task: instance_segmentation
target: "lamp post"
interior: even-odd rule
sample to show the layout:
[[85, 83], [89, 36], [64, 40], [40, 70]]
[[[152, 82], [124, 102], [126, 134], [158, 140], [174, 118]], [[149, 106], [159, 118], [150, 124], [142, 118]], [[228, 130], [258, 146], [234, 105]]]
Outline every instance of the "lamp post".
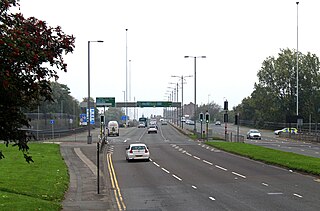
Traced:
[[88, 41], [88, 95], [87, 104], [88, 112], [87, 123], [88, 131], [87, 144], [91, 144], [92, 142], [92, 137], [90, 131], [90, 119], [91, 115], [90, 102], [90, 43], [93, 42], [97, 42], [101, 43], [104, 41], [100, 40], [95, 40], [97, 41]]
[[[175, 101], [178, 102], [178, 91], [179, 93], [178, 89], [179, 89], [178, 83], [168, 83], [171, 84], [177, 85], [176, 86], [175, 90], [174, 88], [175, 92]], [[179, 126], [179, 121], [178, 120], [179, 116], [178, 107], [176, 107], [176, 115], [175, 113], [176, 117], [176, 125]]]
[[196, 59], [199, 58], [206, 58], [206, 56], [186, 56], [183, 58], [194, 58], [194, 134], [198, 133], [197, 132], [196, 125], [196, 111], [197, 107], [196, 102]]
[[[183, 95], [184, 97], [183, 92], [183, 87], [184, 81], [186, 77], [192, 77], [192, 75], [185, 76], [181, 75], [183, 76], [178, 76], [174, 75], [170, 77], [177, 77], [181, 79], [181, 112], [180, 116], [183, 117], [184, 115], [184, 108]], [[182, 122], [180, 118], [180, 120], [182, 129], [183, 129], [183, 120]]]
[[127, 44], [127, 33], [128, 29], [124, 29], [126, 30], [126, 88], [125, 92], [126, 94], [125, 103], [126, 111], [125, 109], [126, 113], [125, 111], [126, 119], [126, 128], [128, 124], [127, 118], [128, 114], [127, 102], [128, 100], [128, 66], [127, 62], [128, 64], [127, 50], [128, 52], [127, 47], [128, 49]]
[[[173, 102], [174, 102], [174, 98], [175, 88], [173, 87], [168, 87], [166, 88], [171, 89], [170, 94], [170, 101]], [[174, 114], [172, 106], [171, 105], [170, 114], [171, 118], [171, 122], [174, 123]]]
[[297, 8], [297, 52], [295, 53], [297, 53], [296, 57], [297, 55], [296, 61], [297, 59], [296, 64], [297, 68], [296, 72], [296, 76], [297, 90], [297, 95], [296, 110], [296, 114], [298, 117], [299, 113], [298, 107], [299, 103], [299, 94], [298, 87], [299, 89], [298, 72], [298, 62], [299, 58], [298, 54], [299, 56], [298, 45], [298, 6], [299, 2], [296, 2]]

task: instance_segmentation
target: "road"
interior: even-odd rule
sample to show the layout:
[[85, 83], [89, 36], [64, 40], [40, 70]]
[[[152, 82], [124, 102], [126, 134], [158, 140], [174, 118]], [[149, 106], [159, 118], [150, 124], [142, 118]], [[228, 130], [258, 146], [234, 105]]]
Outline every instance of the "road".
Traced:
[[[320, 210], [320, 183], [318, 179], [310, 176], [304, 175], [237, 156], [209, 147], [200, 142], [195, 142], [182, 135], [169, 125], [159, 126], [159, 134], [147, 134], [144, 128], [127, 128], [120, 131], [120, 137], [108, 138], [108, 167], [111, 181], [109, 183], [114, 196], [114, 202], [119, 210], [173, 210], [177, 211], [196, 210]], [[151, 157], [151, 162], [126, 162], [125, 157], [125, 149], [128, 143], [143, 142], [149, 146]]]
[[[291, 152], [308, 156], [316, 157], [320, 158], [320, 143], [313, 143], [309, 142], [292, 140], [285, 138], [281, 138], [273, 133], [273, 131], [267, 130], [258, 130], [261, 132], [262, 138], [261, 140], [247, 140], [246, 135], [250, 128], [241, 126], [239, 128], [239, 134], [245, 136], [245, 143], [248, 143], [257, 145], [270, 148], [288, 152]], [[213, 131], [214, 136], [224, 137], [225, 131], [225, 125], [217, 126], [219, 125], [210, 124], [209, 128]], [[237, 127], [232, 124], [228, 124], [227, 129], [228, 133], [235, 135], [237, 134]], [[194, 125], [186, 125], [183, 127], [193, 130]], [[197, 130], [200, 131], [200, 124], [197, 124]]]

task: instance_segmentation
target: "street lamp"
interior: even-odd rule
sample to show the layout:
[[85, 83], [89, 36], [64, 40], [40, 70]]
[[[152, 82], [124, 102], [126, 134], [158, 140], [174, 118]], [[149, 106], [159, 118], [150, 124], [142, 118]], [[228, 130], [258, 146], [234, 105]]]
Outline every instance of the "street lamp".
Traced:
[[104, 41], [100, 40], [96, 40], [98, 41], [88, 41], [88, 95], [87, 104], [88, 112], [87, 123], [88, 131], [87, 144], [91, 144], [92, 142], [92, 137], [90, 133], [90, 119], [91, 115], [90, 102], [90, 43], [93, 42], [97, 42], [101, 43]]
[[297, 56], [296, 60], [297, 64], [296, 63], [297, 67], [296, 74], [297, 92], [297, 96], [296, 109], [296, 113], [298, 117], [299, 113], [298, 106], [299, 104], [299, 97], [298, 86], [299, 88], [298, 81], [299, 83], [298, 78], [298, 64], [299, 58], [298, 54], [299, 56], [298, 45], [298, 6], [299, 2], [296, 2], [297, 6]]
[[[182, 94], [181, 101], [181, 117], [185, 116], [184, 115], [184, 108], [183, 95], [184, 97], [183, 92], [184, 94], [183, 89], [184, 80], [185, 80], [184, 78], [188, 77], [192, 77], [192, 75], [185, 76], [181, 75], [183, 76], [178, 76], [174, 75], [170, 77], [177, 77], [181, 79], [181, 96]], [[183, 129], [183, 120], [182, 122], [180, 118], [180, 120], [182, 129]]]
[[127, 118], [128, 114], [127, 102], [128, 100], [128, 66], [127, 62], [128, 64], [127, 50], [128, 52], [127, 48], [128, 50], [127, 43], [127, 33], [128, 29], [124, 29], [126, 30], [126, 88], [125, 92], [126, 94], [125, 103], [126, 111], [125, 109], [126, 113], [125, 111], [126, 117], [126, 128], [128, 124]]
[[[175, 88], [173, 87], [168, 87], [167, 88], [172, 90], [168, 92], [170, 92], [170, 101], [173, 102], [174, 102], [174, 98]], [[171, 118], [171, 122], [174, 123], [174, 113], [173, 108], [171, 105], [170, 114]]]
[[194, 58], [194, 133], [195, 135], [197, 131], [196, 126], [196, 107], [197, 109], [196, 100], [196, 59], [199, 58], [206, 58], [206, 56], [186, 56], [183, 58]]

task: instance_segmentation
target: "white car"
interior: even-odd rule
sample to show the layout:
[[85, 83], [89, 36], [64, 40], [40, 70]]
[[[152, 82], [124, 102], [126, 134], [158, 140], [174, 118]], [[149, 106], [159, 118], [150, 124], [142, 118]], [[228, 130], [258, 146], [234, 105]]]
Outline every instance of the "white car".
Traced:
[[158, 130], [157, 125], [149, 125], [148, 130], [148, 134], [153, 133], [157, 133]]
[[139, 122], [138, 127], [139, 128], [145, 128], [145, 123], [143, 122]]
[[149, 161], [150, 159], [150, 152], [148, 148], [145, 144], [141, 143], [133, 143], [135, 144], [130, 144], [126, 149], [126, 159], [128, 162], [132, 160], [144, 160]]
[[247, 135], [247, 139], [257, 139], [261, 140], [261, 134], [258, 130], [254, 129], [252, 129], [248, 131]]

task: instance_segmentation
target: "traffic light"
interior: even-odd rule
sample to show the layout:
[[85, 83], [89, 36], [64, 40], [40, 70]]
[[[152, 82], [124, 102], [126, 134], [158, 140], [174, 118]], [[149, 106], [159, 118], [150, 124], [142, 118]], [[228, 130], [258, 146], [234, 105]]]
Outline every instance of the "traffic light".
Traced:
[[228, 109], [228, 101], [226, 99], [224, 102], [224, 110], [227, 111]]
[[100, 123], [103, 124], [105, 123], [105, 118], [104, 117], [106, 116], [102, 115], [100, 117]]
[[224, 122], [227, 123], [228, 121], [228, 114], [226, 112], [224, 115]]
[[207, 112], [205, 115], [206, 124], [207, 123], [209, 123], [210, 119], [210, 114]]
[[202, 113], [200, 113], [199, 116], [200, 121], [202, 122], [204, 118], [204, 114]]

